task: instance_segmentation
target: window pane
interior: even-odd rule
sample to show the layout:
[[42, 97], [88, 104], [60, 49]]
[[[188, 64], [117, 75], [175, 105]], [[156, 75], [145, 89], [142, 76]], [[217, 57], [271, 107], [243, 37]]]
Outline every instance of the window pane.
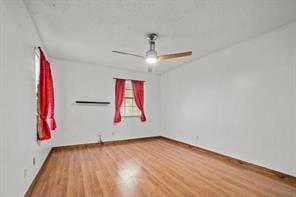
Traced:
[[137, 106], [134, 99], [133, 98], [132, 105], [133, 107], [137, 108]]
[[125, 97], [133, 97], [133, 91], [130, 89], [126, 89], [125, 92]]
[[125, 89], [132, 89], [131, 81], [127, 80], [125, 85]]
[[133, 102], [133, 99], [124, 98], [126, 99], [124, 100], [125, 104], [123, 105], [131, 107]]
[[40, 61], [39, 54], [36, 50], [35, 53], [35, 81], [36, 93], [38, 93], [39, 78], [40, 72]]
[[130, 107], [125, 107], [125, 115], [132, 115], [132, 111], [133, 113], [132, 109], [134, 108]]
[[140, 109], [139, 111], [138, 107], [133, 107], [133, 114], [136, 115], [140, 115]]
[[125, 114], [124, 110], [124, 106], [122, 106], [120, 110], [122, 116], [123, 115]]

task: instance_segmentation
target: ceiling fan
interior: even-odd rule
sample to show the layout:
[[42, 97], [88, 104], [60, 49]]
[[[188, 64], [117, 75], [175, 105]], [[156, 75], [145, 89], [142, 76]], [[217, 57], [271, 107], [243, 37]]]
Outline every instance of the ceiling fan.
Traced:
[[148, 72], [152, 72], [153, 65], [159, 61], [165, 60], [168, 59], [183, 57], [192, 55], [192, 51], [183, 52], [179, 53], [168, 54], [162, 55], [158, 55], [155, 49], [155, 41], [157, 40], [158, 36], [156, 33], [151, 33], [147, 35], [147, 37], [149, 44], [149, 50], [147, 51], [145, 56], [124, 52], [118, 51], [112, 51], [112, 52], [124, 55], [129, 55], [140, 58], [145, 59], [148, 67]]

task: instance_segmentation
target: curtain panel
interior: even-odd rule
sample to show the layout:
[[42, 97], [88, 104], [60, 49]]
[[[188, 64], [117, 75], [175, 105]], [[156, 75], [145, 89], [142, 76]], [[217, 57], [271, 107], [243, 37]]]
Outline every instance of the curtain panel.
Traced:
[[140, 109], [141, 113], [141, 121], [146, 121], [146, 118], [144, 110], [144, 82], [142, 81], [132, 80], [133, 93], [134, 95], [135, 102], [138, 108]]
[[40, 73], [39, 77], [38, 94], [38, 130], [37, 135], [39, 140], [46, 140], [51, 138], [51, 130], [57, 129], [56, 128], [56, 122], [54, 116], [54, 88], [52, 75], [51, 71], [50, 64], [47, 60], [41, 48], [39, 48], [40, 52]]
[[124, 99], [125, 87], [125, 80], [123, 79], [116, 79], [115, 86], [115, 108], [114, 123], [118, 123], [121, 122], [121, 116], [120, 109]]

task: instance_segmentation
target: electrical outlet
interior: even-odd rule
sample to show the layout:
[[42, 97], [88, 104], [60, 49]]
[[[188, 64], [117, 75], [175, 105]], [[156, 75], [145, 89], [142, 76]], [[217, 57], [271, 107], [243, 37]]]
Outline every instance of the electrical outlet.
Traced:
[[27, 168], [26, 170], [25, 168], [23, 173], [25, 173], [23, 175], [25, 179], [27, 176]]
[[199, 140], [199, 136], [197, 134], [196, 139], [197, 140]]
[[33, 165], [34, 167], [36, 163], [36, 158], [34, 156], [32, 161]]
[[112, 135], [115, 135], [115, 132], [112, 132]]

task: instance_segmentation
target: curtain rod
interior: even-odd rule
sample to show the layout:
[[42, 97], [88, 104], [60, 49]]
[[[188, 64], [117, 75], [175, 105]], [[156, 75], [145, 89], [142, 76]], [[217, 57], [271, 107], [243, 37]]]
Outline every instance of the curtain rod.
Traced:
[[113, 79], [119, 79], [128, 80], [133, 81], [131, 80], [137, 81], [141, 81], [146, 82], [143, 80], [139, 80], [133, 79], [129, 79], [117, 78], [114, 77]]

